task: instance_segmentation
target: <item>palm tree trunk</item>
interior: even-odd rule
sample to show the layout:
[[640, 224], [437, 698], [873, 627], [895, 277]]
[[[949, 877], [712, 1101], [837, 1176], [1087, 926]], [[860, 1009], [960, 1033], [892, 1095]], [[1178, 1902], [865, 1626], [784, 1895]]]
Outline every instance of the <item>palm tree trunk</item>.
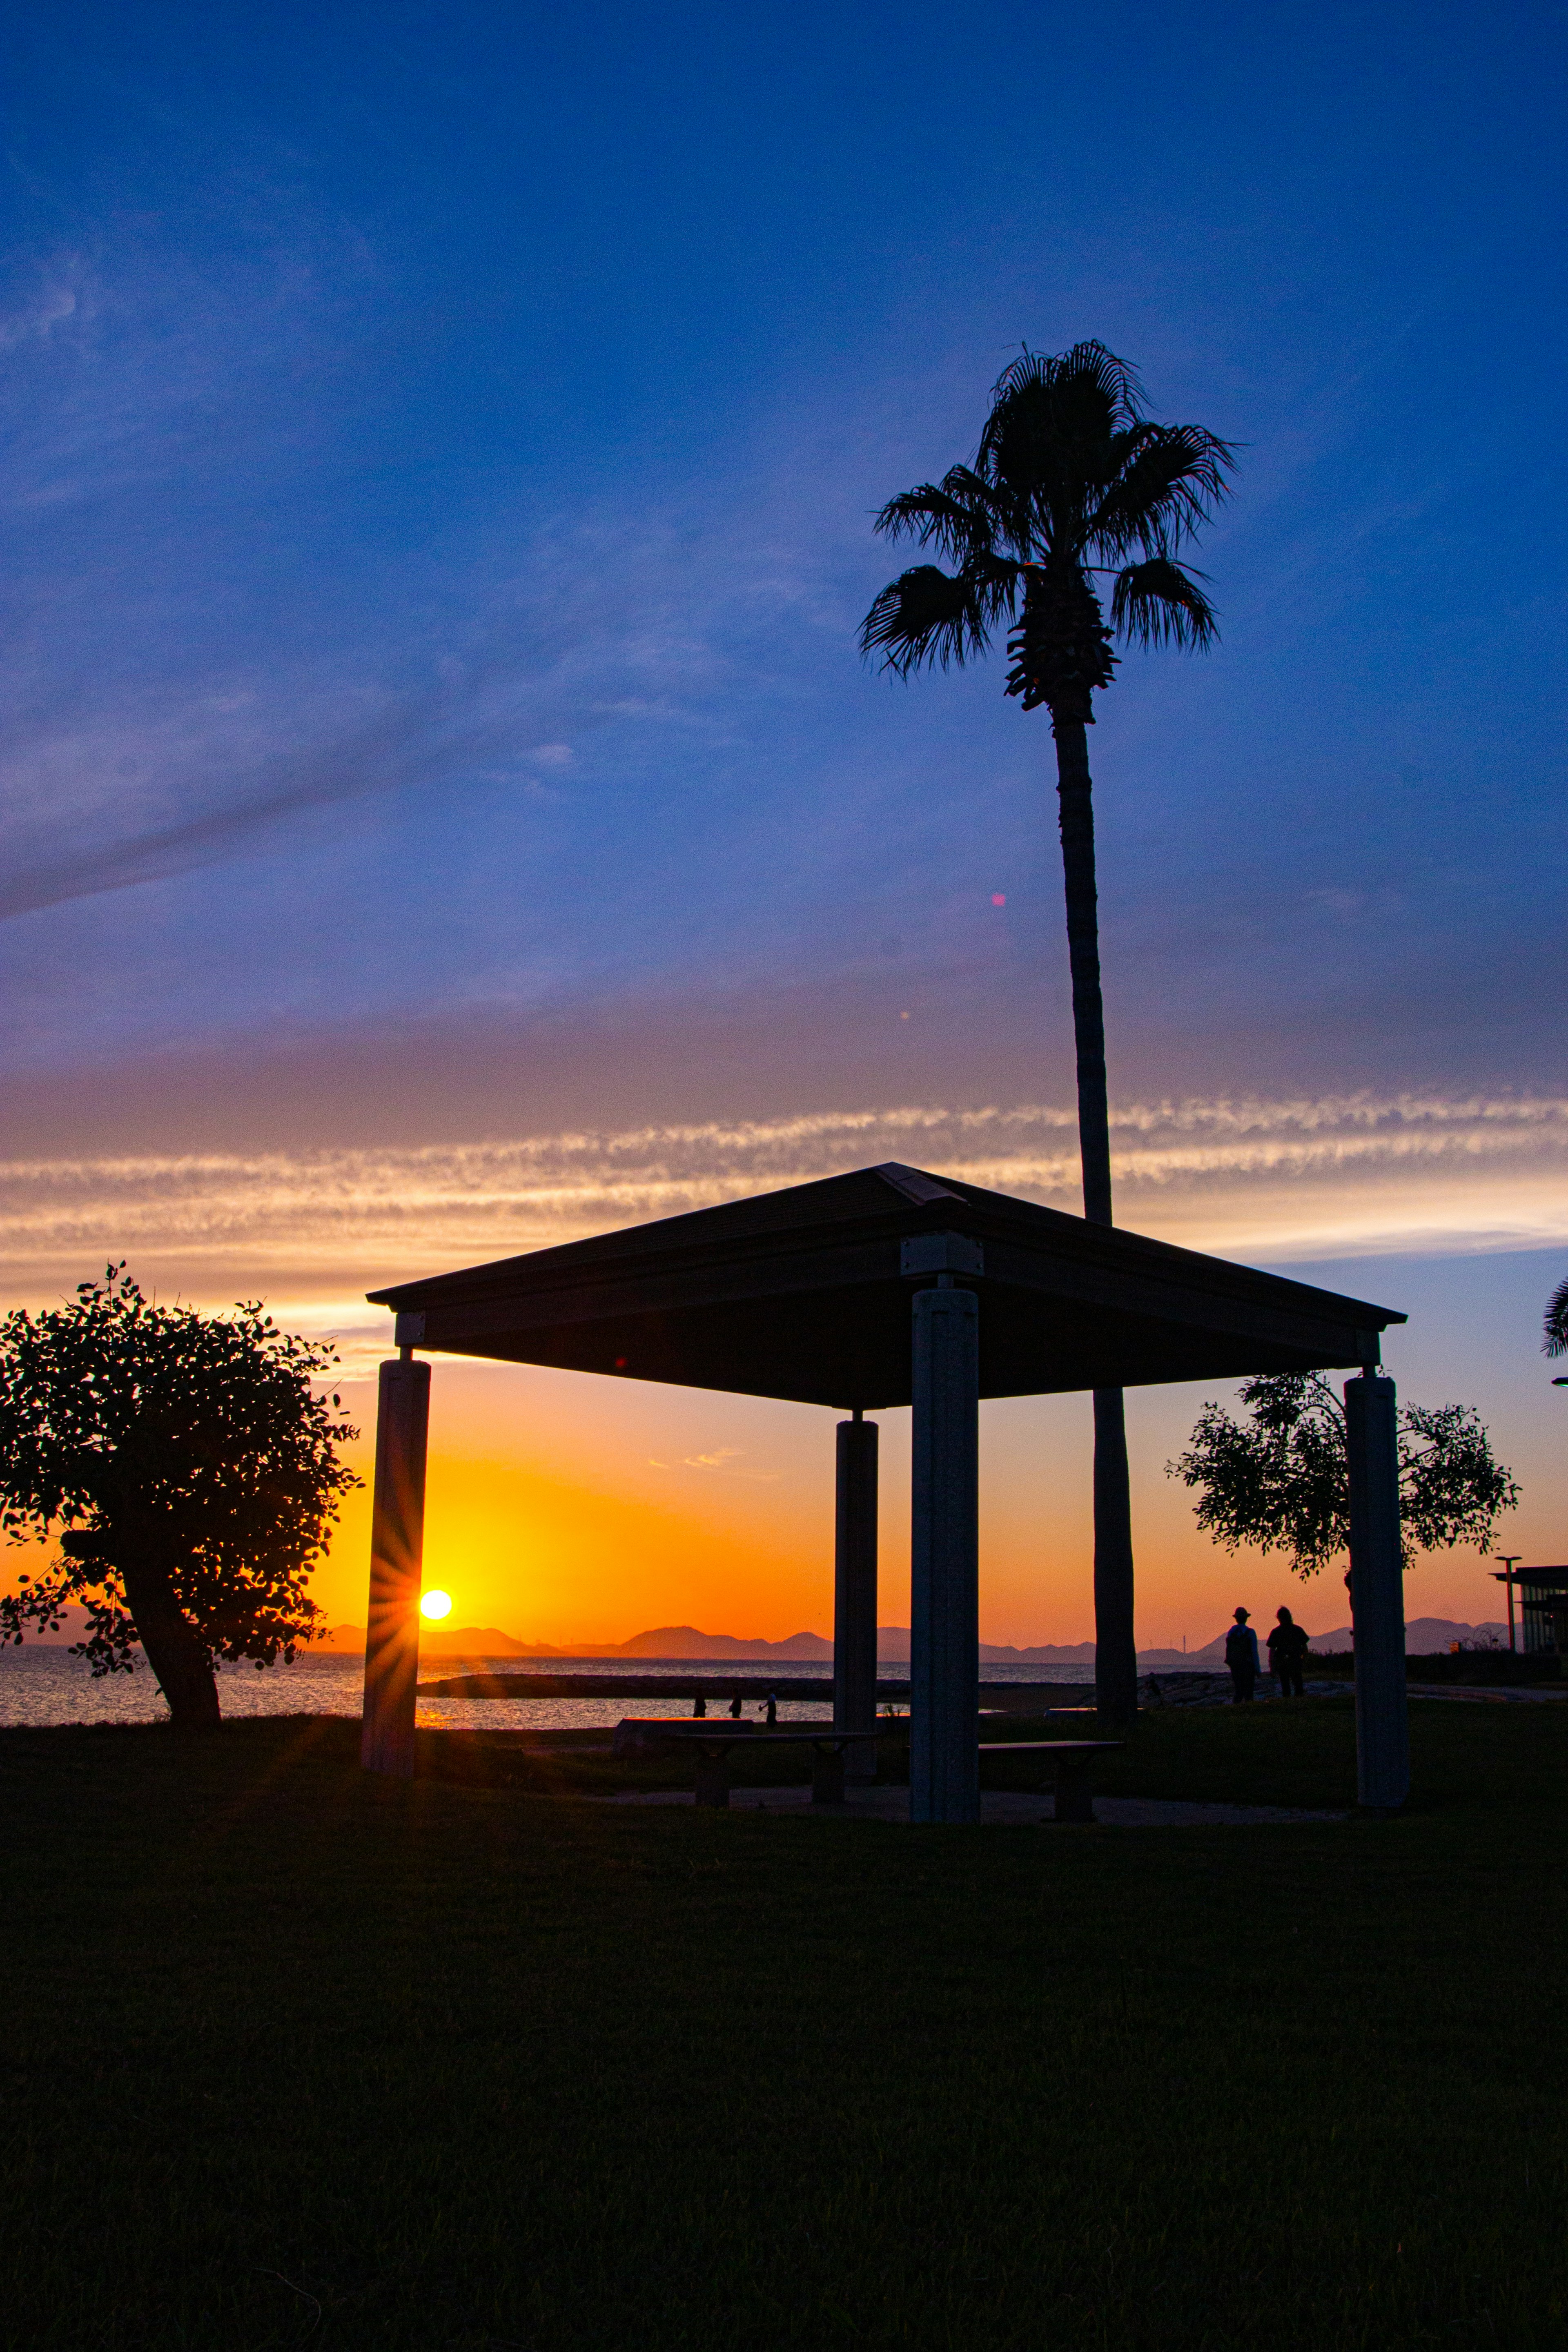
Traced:
[[[1088, 1221], [1110, 1225], [1112, 1213], [1107, 1074], [1098, 934], [1098, 904], [1091, 788], [1085, 725], [1081, 720], [1054, 717], [1074, 1026], [1084, 1211]], [[1122, 1391], [1099, 1388], [1093, 1393], [1095, 1437], [1093, 1483], [1097, 1704], [1102, 1718], [1112, 1725], [1127, 1724], [1137, 1712], [1137, 1669], [1133, 1622], [1134, 1582], [1128, 1465]]]

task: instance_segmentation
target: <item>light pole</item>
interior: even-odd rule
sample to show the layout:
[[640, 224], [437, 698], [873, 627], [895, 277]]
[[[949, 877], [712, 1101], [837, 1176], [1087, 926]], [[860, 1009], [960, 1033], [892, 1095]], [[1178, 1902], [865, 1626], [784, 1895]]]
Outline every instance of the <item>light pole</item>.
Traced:
[[1508, 1611], [1510, 1654], [1516, 1653], [1513, 1570], [1523, 1555], [1494, 1555], [1503, 1562], [1506, 1573], [1504, 1579], [1508, 1600]]

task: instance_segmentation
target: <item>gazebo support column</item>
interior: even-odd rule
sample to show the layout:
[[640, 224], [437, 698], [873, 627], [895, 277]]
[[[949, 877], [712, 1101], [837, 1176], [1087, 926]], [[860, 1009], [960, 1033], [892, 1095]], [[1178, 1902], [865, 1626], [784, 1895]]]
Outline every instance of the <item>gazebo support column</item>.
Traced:
[[974, 1823], [979, 1818], [978, 1726], [978, 1297], [972, 1291], [942, 1287], [916, 1292], [913, 1299], [910, 1729], [910, 1820], [917, 1822]]
[[1369, 1810], [1391, 1811], [1404, 1805], [1409, 1788], [1409, 1755], [1397, 1432], [1396, 1392], [1394, 1381], [1371, 1366], [1345, 1384], [1350, 1477], [1350, 1547], [1353, 1625], [1359, 1803]]
[[876, 1776], [878, 1561], [878, 1423], [865, 1422], [858, 1413], [854, 1420], [837, 1423], [834, 1658], [834, 1722], [838, 1728], [868, 1732], [867, 1743], [845, 1751], [845, 1777], [851, 1782], [870, 1782]]
[[413, 1778], [420, 1595], [430, 1379], [430, 1364], [406, 1357], [380, 1365], [361, 1760], [366, 1769], [405, 1778]]

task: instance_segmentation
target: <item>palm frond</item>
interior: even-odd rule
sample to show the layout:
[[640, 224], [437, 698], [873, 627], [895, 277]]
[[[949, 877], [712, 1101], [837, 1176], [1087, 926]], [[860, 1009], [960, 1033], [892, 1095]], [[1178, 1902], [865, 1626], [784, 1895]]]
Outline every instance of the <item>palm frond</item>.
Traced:
[[1547, 1306], [1544, 1320], [1543, 1349], [1548, 1357], [1556, 1358], [1568, 1353], [1568, 1279], [1564, 1279], [1554, 1291]]
[[1081, 415], [1102, 415], [1110, 429], [1136, 421], [1142, 415], [1142, 383], [1135, 369], [1091, 338], [1058, 355], [1034, 352], [1026, 346], [1018, 358], [1003, 372], [992, 388], [993, 419], [1020, 396], [1044, 392], [1052, 394], [1064, 410], [1076, 408]]
[[954, 661], [960, 666], [988, 648], [992, 615], [986, 610], [987, 599], [974, 578], [962, 574], [956, 579], [932, 564], [910, 568], [882, 590], [862, 624], [860, 646], [863, 656], [883, 655], [883, 667], [906, 678], [915, 669], [933, 664], [945, 669]]
[[[1176, 560], [1182, 546], [1224, 499], [1234, 458], [1233, 446], [1198, 426], [1161, 425], [1146, 416], [1136, 371], [1096, 340], [1054, 355], [1025, 349], [998, 377], [974, 460], [890, 499], [876, 520], [880, 535], [911, 539], [942, 561], [914, 566], [883, 590], [862, 625], [860, 646], [902, 676], [926, 664], [962, 664], [984, 650], [1003, 615], [1016, 615], [1025, 578], [1032, 581], [1006, 690], [1073, 709], [1109, 682], [1113, 660], [1101, 614], [1084, 575], [1096, 561], [1119, 570], [1110, 617], [1118, 632], [1145, 644], [1205, 647], [1217, 635], [1216, 618], [1198, 579]], [[1081, 580], [1092, 614], [1076, 613], [1040, 591], [1037, 574]]]
[[938, 484], [923, 483], [893, 497], [876, 516], [873, 527], [876, 533], [894, 540], [912, 533], [924, 541], [932, 530], [939, 528], [952, 511], [952, 501]]
[[997, 533], [990, 488], [967, 467], [954, 466], [939, 484], [921, 484], [890, 499], [876, 517], [874, 530], [891, 540], [912, 536], [921, 546], [934, 545], [950, 562], [962, 565], [990, 548]]
[[1099, 342], [1087, 342], [1058, 356], [1026, 352], [998, 380], [974, 466], [1005, 526], [1002, 537], [1020, 560], [1044, 561], [1054, 553], [1076, 556], [1084, 549], [1086, 520], [1099, 496], [1115, 481], [1119, 469], [1114, 453], [1119, 436], [1137, 423], [1139, 389], [1135, 373]]
[[1194, 574], [1168, 556], [1161, 555], [1124, 567], [1116, 579], [1111, 604], [1111, 623], [1114, 632], [1150, 646], [1170, 644], [1192, 650], [1205, 650], [1217, 639], [1217, 615]]
[[1137, 549], [1149, 555], [1168, 554], [1211, 519], [1228, 491], [1227, 476], [1236, 464], [1233, 446], [1199, 426], [1157, 425], [1144, 420], [1118, 438], [1116, 472], [1088, 520], [1087, 536], [1092, 546], [1114, 562]]

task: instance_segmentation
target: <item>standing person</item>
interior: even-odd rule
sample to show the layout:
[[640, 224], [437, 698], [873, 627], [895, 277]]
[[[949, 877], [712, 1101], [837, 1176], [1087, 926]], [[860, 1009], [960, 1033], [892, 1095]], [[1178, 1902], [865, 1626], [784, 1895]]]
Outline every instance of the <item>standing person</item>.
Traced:
[[741, 1696], [738, 1694], [732, 1697], [730, 1706], [730, 1715], [732, 1719], [738, 1720], [742, 1717], [742, 1701]]
[[1289, 1609], [1281, 1606], [1277, 1612], [1278, 1622], [1267, 1637], [1270, 1666], [1277, 1676], [1281, 1697], [1304, 1696], [1303, 1663], [1309, 1639], [1303, 1629], [1295, 1623]]
[[770, 1726], [776, 1725], [778, 1702], [774, 1692], [770, 1691], [766, 1698], [765, 1717], [766, 1723]]
[[706, 1717], [707, 1707], [705, 1696], [700, 1691], [695, 1697], [693, 1711], [693, 1719], [701, 1719]]
[[1249, 1703], [1253, 1700], [1256, 1679], [1261, 1667], [1257, 1635], [1248, 1623], [1249, 1612], [1239, 1606], [1235, 1612], [1235, 1620], [1226, 1637], [1225, 1649], [1226, 1663], [1233, 1682], [1233, 1704]]

